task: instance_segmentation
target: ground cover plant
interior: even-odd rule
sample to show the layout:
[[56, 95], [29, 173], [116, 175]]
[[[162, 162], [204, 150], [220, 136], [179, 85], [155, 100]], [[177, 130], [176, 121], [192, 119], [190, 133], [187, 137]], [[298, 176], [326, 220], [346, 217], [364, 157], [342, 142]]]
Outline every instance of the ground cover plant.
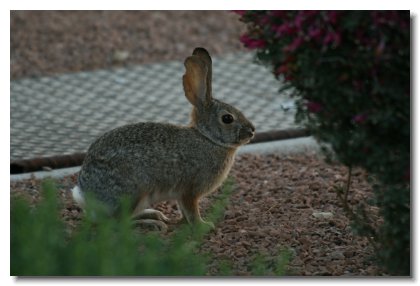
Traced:
[[[198, 253], [198, 249], [203, 242], [204, 237], [211, 229], [204, 227], [193, 227], [183, 224], [169, 236], [163, 237], [157, 232], [137, 231], [133, 226], [133, 222], [127, 209], [117, 218], [101, 217], [97, 211], [93, 221], [88, 214], [71, 235], [67, 234], [64, 222], [60, 219], [59, 212], [60, 207], [57, 189], [52, 181], [45, 181], [43, 185], [42, 200], [35, 207], [31, 207], [28, 202], [20, 197], [13, 197], [11, 208], [11, 275], [16, 276], [169, 276], [204, 276], [208, 271], [208, 263], [211, 254]], [[282, 275], [289, 258], [286, 252], [280, 254], [274, 269], [268, 268], [262, 255], [257, 258], [253, 265], [253, 274], [258, 275]], [[230, 194], [232, 190], [232, 183], [227, 183], [208, 214], [208, 220], [218, 221], [222, 216]], [[222, 259], [217, 266], [218, 270], [217, 275], [231, 275], [230, 262]]]

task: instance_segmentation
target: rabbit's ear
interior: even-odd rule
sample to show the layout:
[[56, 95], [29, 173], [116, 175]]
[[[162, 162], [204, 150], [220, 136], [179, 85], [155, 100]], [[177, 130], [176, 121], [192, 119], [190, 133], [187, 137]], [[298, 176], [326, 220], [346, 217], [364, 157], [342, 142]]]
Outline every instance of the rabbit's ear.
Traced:
[[206, 87], [207, 88], [206, 92], [206, 96], [211, 99], [212, 93], [212, 60], [210, 55], [207, 50], [201, 47], [198, 47], [194, 49], [193, 54], [201, 58], [205, 63], [207, 68]]
[[199, 57], [194, 55], [187, 58], [184, 63], [186, 71], [183, 77], [183, 84], [186, 98], [196, 107], [199, 108], [207, 106], [211, 103], [211, 98], [206, 97], [206, 86], [207, 68], [205, 62]]

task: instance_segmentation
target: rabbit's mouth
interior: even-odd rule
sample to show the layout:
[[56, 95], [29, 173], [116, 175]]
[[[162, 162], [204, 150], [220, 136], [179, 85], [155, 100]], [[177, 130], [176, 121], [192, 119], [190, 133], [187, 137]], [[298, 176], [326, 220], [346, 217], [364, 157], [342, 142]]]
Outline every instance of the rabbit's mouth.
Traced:
[[242, 128], [239, 133], [239, 143], [242, 144], [246, 144], [250, 142], [251, 140], [255, 135], [255, 128], [253, 127], [249, 127], [251, 128]]

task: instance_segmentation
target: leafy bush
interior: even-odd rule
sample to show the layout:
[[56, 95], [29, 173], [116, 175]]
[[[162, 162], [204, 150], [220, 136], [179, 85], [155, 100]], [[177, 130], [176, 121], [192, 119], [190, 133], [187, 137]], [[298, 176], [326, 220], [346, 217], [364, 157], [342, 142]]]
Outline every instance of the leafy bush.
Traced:
[[291, 89], [297, 101], [297, 121], [306, 125], [321, 143], [328, 143], [337, 158], [348, 167], [361, 166], [377, 178], [380, 183], [375, 189], [376, 203], [380, 208], [384, 223], [379, 230], [372, 230], [380, 247], [379, 257], [389, 273], [399, 275], [408, 275], [410, 271], [410, 20], [409, 11], [237, 11], [241, 16], [241, 20], [248, 24], [248, 31], [240, 39], [246, 47], [256, 50], [257, 59], [262, 63], [270, 65], [275, 76], [282, 81], [283, 86], [281, 90]]
[[[27, 201], [21, 198], [12, 198], [11, 207], [11, 275], [16, 276], [129, 276], [202, 276], [207, 274], [211, 255], [199, 253], [198, 249], [209, 229], [205, 227], [192, 230], [190, 226], [186, 224], [179, 227], [176, 231], [166, 238], [156, 233], [138, 233], [133, 229], [132, 221], [126, 207], [119, 219], [104, 217], [97, 215], [94, 221], [85, 216], [81, 224], [72, 235], [67, 235], [64, 223], [59, 217], [60, 204], [57, 198], [57, 191], [52, 181], [48, 181], [43, 185], [42, 194], [43, 200], [35, 207], [30, 207]], [[209, 210], [207, 217], [215, 222], [221, 218], [232, 191], [232, 182], [227, 182], [217, 197], [213, 207]], [[218, 275], [232, 275], [231, 262], [222, 260], [218, 266], [219, 271]], [[287, 263], [287, 257], [282, 255], [275, 266], [276, 274], [282, 274]], [[257, 261], [255, 266], [259, 269], [258, 274], [271, 274], [271, 268], [263, 261]]]

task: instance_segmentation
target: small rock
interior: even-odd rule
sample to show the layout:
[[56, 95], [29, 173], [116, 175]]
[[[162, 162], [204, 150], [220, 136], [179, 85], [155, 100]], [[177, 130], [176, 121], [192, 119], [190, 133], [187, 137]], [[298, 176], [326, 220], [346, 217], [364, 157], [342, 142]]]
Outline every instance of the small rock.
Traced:
[[333, 217], [333, 213], [331, 212], [315, 212], [311, 214], [313, 215], [311, 216], [313, 216], [318, 219], [329, 219]]
[[354, 251], [350, 250], [347, 250], [343, 253], [346, 258], [350, 258], [354, 256], [355, 255]]
[[330, 255], [330, 257], [332, 260], [336, 260], [345, 259], [345, 258], [344, 254], [340, 251], [333, 251]]
[[287, 101], [289, 102], [284, 102], [280, 105], [284, 112], [285, 111], [294, 110], [296, 108], [295, 103], [294, 101]]
[[290, 256], [291, 259], [295, 258], [297, 256], [297, 252], [295, 248], [291, 247], [288, 247], [287, 251]]
[[127, 60], [129, 58], [130, 54], [128, 51], [122, 50], [118, 50], [114, 52], [113, 59], [118, 62], [121, 62]]

